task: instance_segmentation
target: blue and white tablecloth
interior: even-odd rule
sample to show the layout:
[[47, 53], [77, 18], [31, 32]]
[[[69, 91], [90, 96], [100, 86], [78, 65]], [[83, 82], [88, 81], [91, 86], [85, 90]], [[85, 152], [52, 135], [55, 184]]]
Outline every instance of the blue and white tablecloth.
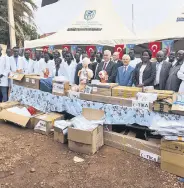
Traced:
[[98, 102], [87, 101], [81, 100], [77, 98], [70, 98], [65, 96], [61, 97], [62, 96], [56, 96], [52, 94], [38, 90], [28, 88], [20, 86], [13, 85], [10, 96], [10, 101], [18, 101], [22, 104], [28, 105], [32, 106], [37, 109], [44, 112], [50, 112], [52, 111], [57, 112], [61, 112], [66, 111], [71, 114], [75, 116], [81, 115], [82, 108], [87, 108], [100, 109], [105, 112], [105, 124], [131, 124], [136, 123], [143, 126], [154, 126], [152, 122], [159, 122], [157, 121], [163, 122], [163, 121], [168, 123], [172, 121], [176, 121], [184, 125], [184, 116], [177, 115], [164, 113], [159, 113], [151, 111], [144, 109], [135, 109], [135, 108], [116, 105], [100, 103]]

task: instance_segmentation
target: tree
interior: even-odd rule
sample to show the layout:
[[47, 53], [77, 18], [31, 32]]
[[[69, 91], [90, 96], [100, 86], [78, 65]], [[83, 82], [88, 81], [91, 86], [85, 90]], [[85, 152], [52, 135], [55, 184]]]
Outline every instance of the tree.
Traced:
[[[24, 40], [31, 40], [36, 39], [38, 35], [37, 32], [37, 28], [34, 22], [34, 18], [33, 11], [38, 9], [37, 8], [37, 7], [33, 0], [13, 0], [14, 5], [14, 9], [15, 29], [17, 42], [18, 44], [23, 43]], [[9, 44], [9, 29], [7, 4], [7, 0], [0, 0], [0, 43]]]

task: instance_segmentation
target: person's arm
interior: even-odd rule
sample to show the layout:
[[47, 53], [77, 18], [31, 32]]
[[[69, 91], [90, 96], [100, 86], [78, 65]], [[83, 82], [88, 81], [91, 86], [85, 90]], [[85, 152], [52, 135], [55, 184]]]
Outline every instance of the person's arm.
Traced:
[[133, 77], [134, 69], [131, 73], [130, 79], [127, 86], [132, 86], [133, 84]]
[[116, 83], [120, 84], [119, 83], [119, 71], [117, 71], [116, 79]]
[[138, 64], [137, 64], [132, 74], [132, 81], [135, 86], [137, 86], [139, 82], [136, 80], [138, 67]]
[[143, 85], [146, 86], [150, 85], [150, 83], [154, 82], [156, 75], [156, 64], [155, 63], [151, 63], [151, 74], [149, 78], [143, 82]]
[[182, 80], [183, 82], [184, 80], [184, 63], [180, 68], [180, 69], [177, 74], [178, 78]]
[[117, 71], [117, 67], [115, 63], [112, 67], [112, 71], [110, 76], [109, 77], [108, 82], [110, 83], [114, 83], [116, 78]]
[[5, 66], [5, 68], [2, 75], [3, 78], [3, 76], [8, 77], [8, 76], [10, 72], [10, 62], [7, 60], [6, 60], [5, 56], [3, 59], [3, 63]]
[[95, 78], [96, 80], [100, 80], [99, 73], [101, 71], [100, 68], [101, 67], [99, 63], [98, 66], [98, 68], [97, 69]]
[[79, 85], [79, 78], [78, 73], [80, 69], [79, 64], [76, 66], [75, 76], [74, 77], [74, 81], [76, 85]]

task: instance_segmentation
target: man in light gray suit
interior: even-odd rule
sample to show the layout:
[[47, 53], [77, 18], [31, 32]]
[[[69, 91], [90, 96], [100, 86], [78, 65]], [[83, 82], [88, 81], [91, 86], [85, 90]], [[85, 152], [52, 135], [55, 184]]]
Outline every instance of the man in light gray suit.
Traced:
[[156, 67], [156, 75], [154, 83], [154, 88], [158, 90], [165, 90], [166, 83], [168, 78], [170, 69], [172, 66], [172, 64], [171, 63], [164, 60], [164, 53], [163, 51], [159, 51], [156, 56], [157, 61], [155, 65]]
[[168, 90], [171, 90], [177, 92], [178, 92], [180, 85], [182, 80], [178, 78], [177, 74], [180, 69], [180, 68], [184, 61], [184, 50], [180, 50], [178, 51], [176, 56], [177, 60], [176, 64], [170, 69], [169, 76], [166, 83], [166, 88], [164, 89]]

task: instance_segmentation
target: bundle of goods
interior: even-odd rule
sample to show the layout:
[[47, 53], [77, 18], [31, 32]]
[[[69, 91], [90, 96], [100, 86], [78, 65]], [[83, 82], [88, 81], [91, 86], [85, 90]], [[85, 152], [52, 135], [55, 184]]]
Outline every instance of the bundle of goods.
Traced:
[[152, 122], [150, 129], [154, 131], [153, 134], [160, 135], [162, 135], [165, 139], [170, 140], [183, 140], [184, 134], [184, 120], [179, 122], [173, 119], [174, 120], [169, 120], [165, 121], [164, 119], [158, 119], [155, 117]]
[[116, 86], [118, 87], [113, 87], [112, 90], [112, 96], [126, 98], [135, 98], [138, 92], [142, 92], [142, 88], [134, 87]]
[[[87, 87], [89, 91], [90, 89], [90, 93], [93, 94], [108, 96], [111, 96], [112, 94], [112, 88], [113, 88], [119, 84], [113, 83], [100, 83], [100, 82], [95, 84], [91, 83], [93, 84], [88, 84]], [[89, 92], [85, 92], [88, 93], [89, 93]]]
[[173, 91], [163, 90], [149, 90], [144, 92], [149, 93], [156, 93], [158, 96], [158, 100], [166, 99], [171, 98], [172, 99], [174, 92]]
[[170, 113], [171, 111], [172, 106], [172, 102], [173, 102], [171, 98], [165, 98], [167, 99], [162, 99], [158, 100], [153, 103], [153, 109], [154, 111], [163, 112]]

